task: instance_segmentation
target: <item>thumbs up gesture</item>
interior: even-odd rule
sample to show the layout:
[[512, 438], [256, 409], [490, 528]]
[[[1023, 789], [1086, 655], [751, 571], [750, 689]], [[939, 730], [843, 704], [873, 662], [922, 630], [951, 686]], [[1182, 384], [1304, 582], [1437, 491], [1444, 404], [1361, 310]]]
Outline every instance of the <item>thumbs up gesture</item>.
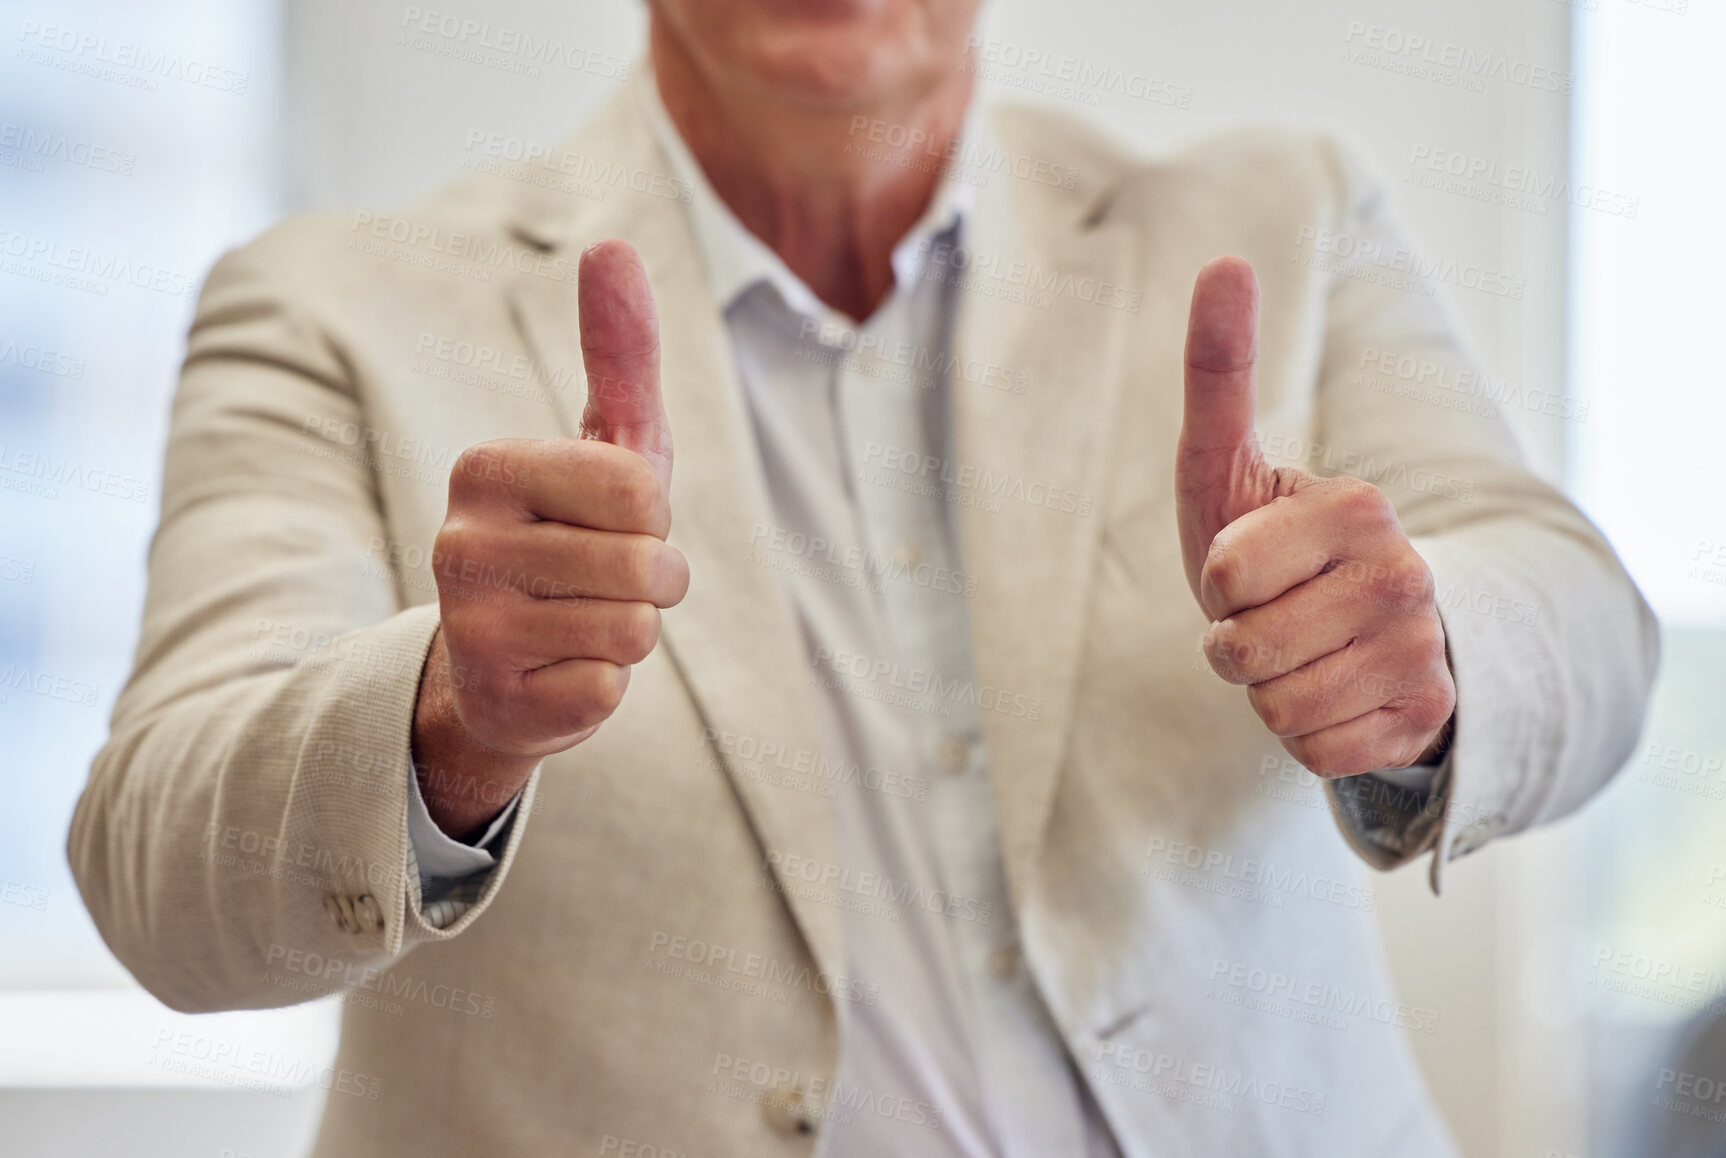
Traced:
[[1184, 417], [1176, 457], [1177, 514], [1183, 561], [1191, 589], [1212, 623], [1202, 645], [1212, 667], [1225, 681], [1243, 686], [1261, 720], [1299, 762], [1323, 778], [1343, 777], [1433, 760], [1456, 702], [1431, 572], [1404, 534], [1390, 500], [1374, 486], [1352, 478], [1322, 478], [1298, 469], [1267, 464], [1253, 429], [1258, 309], [1257, 278], [1245, 260], [1224, 257], [1207, 264], [1195, 285], [1186, 350]]
[[447, 516], [435, 540], [433, 562], [440, 603], [440, 630], [423, 671], [414, 729], [414, 753], [428, 810], [443, 830], [459, 839], [483, 827], [523, 785], [539, 759], [589, 738], [622, 701], [632, 665], [648, 656], [658, 640], [661, 610], [680, 602], [690, 577], [683, 555], [667, 544], [672, 441], [660, 394], [657, 312], [640, 258], [627, 243], [609, 240], [584, 251], [578, 271], [579, 324], [588, 391], [580, 439], [489, 441], [466, 450], [451, 471]]

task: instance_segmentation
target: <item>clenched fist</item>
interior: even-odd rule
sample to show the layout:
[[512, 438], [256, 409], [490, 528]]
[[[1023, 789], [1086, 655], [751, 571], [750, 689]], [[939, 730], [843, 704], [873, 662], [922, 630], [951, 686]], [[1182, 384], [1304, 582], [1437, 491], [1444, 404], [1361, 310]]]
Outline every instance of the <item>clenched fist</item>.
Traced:
[[441, 624], [423, 673], [414, 729], [415, 758], [429, 811], [442, 830], [461, 839], [481, 829], [521, 787], [540, 758], [582, 742], [616, 709], [628, 685], [630, 666], [648, 656], [658, 640], [661, 610], [680, 602], [689, 584], [688, 564], [667, 544], [672, 441], [659, 390], [658, 321], [641, 259], [627, 243], [611, 240], [584, 252], [578, 271], [579, 324], [588, 391], [580, 439], [495, 441], [468, 449], [451, 472], [448, 511], [435, 543]]
[[1259, 717], [1299, 762], [1320, 776], [1334, 779], [1434, 759], [1456, 701], [1431, 573], [1404, 533], [1389, 499], [1372, 484], [1349, 478], [1321, 478], [1298, 469], [1268, 466], [1254, 434], [1254, 371], [1257, 348], [1258, 286], [1251, 267], [1239, 258], [1219, 258], [1201, 271], [1194, 291], [1186, 352], [1184, 419], [1176, 456], [1176, 498], [1182, 553], [1189, 584], [1212, 623], [1202, 644], [1214, 671], [1231, 683], [1244, 685]]

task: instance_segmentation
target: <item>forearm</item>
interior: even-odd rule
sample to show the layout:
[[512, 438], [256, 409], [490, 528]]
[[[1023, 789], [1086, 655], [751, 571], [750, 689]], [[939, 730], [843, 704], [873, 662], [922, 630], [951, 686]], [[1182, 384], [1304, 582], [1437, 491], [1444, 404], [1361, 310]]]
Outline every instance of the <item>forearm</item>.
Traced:
[[143, 711], [157, 673], [145, 672], [117, 714], [114, 735], [97, 759], [75, 816], [67, 852], [83, 897], [107, 944], [150, 991], [175, 1008], [197, 1010], [283, 1005], [318, 997], [320, 992], [270, 982], [287, 961], [309, 951], [364, 967], [384, 963], [419, 940], [404, 848], [405, 776], [415, 682], [435, 620], [416, 610], [340, 638], [339, 659], [233, 679]]
[[1544, 517], [1486, 522], [1415, 540], [1434, 570], [1458, 686], [1453, 829], [1484, 828], [1486, 838], [1554, 820], [1576, 809], [1608, 780], [1629, 755], [1638, 732], [1658, 657], [1658, 631], [1653, 615], [1605, 542], [1578, 512], [1547, 502]]

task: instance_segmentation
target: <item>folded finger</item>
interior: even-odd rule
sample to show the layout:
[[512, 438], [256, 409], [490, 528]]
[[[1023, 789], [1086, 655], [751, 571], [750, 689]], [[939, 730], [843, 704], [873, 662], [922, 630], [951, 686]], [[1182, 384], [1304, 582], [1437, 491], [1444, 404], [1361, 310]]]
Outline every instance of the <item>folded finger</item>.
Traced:
[[647, 602], [659, 607], [675, 606], [687, 591], [689, 568], [681, 552], [652, 535], [601, 531], [548, 520], [485, 529], [466, 538], [467, 556], [439, 561], [444, 581], [466, 589], [469, 599], [502, 604], [515, 599], [598, 599]]
[[660, 611], [650, 602], [594, 599], [517, 602], [499, 614], [496, 627], [488, 633], [505, 654], [516, 657], [521, 671], [530, 671], [569, 659], [598, 659], [625, 666], [641, 662], [649, 655], [659, 639]]
[[1379, 616], [1376, 609], [1342, 599], [1322, 575], [1303, 582], [1265, 605], [1245, 609], [1211, 625], [1202, 645], [1214, 671], [1223, 679], [1233, 684], [1254, 685], [1293, 672], [1365, 635]]
[[1291, 672], [1248, 688], [1248, 699], [1268, 729], [1282, 739], [1314, 733], [1345, 722], [1412, 694], [1418, 686], [1401, 662], [1382, 648], [1352, 643]]
[[1323, 779], [1334, 779], [1365, 774], [1386, 769], [1407, 767], [1417, 762], [1426, 747], [1426, 740], [1411, 727], [1405, 715], [1393, 708], [1382, 707], [1310, 734], [1282, 739], [1284, 747], [1298, 762]]
[[1201, 573], [1199, 600], [1213, 620], [1220, 620], [1248, 608], [1265, 605], [1297, 585], [1329, 570], [1340, 561], [1357, 555], [1372, 536], [1397, 526], [1394, 510], [1381, 491], [1356, 479], [1319, 479], [1242, 516], [1216, 534]]

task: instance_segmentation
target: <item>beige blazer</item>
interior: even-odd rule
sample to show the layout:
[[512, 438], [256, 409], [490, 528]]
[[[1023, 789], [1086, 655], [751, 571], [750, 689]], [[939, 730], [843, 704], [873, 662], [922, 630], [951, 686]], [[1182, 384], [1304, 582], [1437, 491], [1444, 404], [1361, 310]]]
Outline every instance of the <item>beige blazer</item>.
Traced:
[[[841, 917], [829, 801], [803, 753], [816, 751], [813, 680], [777, 572], [750, 560], [751, 528], [772, 521], [722, 321], [698, 262], [680, 196], [634, 100], [618, 99], [553, 158], [469, 176], [409, 211], [292, 219], [219, 263], [204, 288], [176, 401], [138, 660], [75, 816], [69, 855], [90, 911], [111, 948], [153, 994], [182, 1011], [281, 1006], [340, 990], [347, 1008], [318, 1155], [622, 1154], [809, 1155], [835, 1116], [896, 1111], [890, 1091], [829, 1090], [852, 1006]], [[1023, 956], [1126, 1156], [1446, 1154], [1449, 1144], [1421, 1085], [1404, 1035], [1435, 1030], [1437, 1013], [1398, 1003], [1376, 941], [1372, 872], [1436, 848], [1435, 864], [1576, 808], [1614, 772], [1633, 744], [1656, 655], [1653, 620], [1604, 540], [1566, 500], [1530, 475], [1429, 280], [1476, 285], [1476, 273], [1408, 248], [1386, 219], [1384, 191], [1330, 140], [1264, 131], [1231, 135], [1165, 158], [1138, 158], [1058, 115], [1000, 111], [993, 131], [1020, 166], [974, 157], [979, 195], [956, 340], [959, 359], [1002, 369], [953, 384], [958, 463], [1085, 497], [1050, 509], [1023, 490], [959, 507], [979, 681], [1039, 710], [988, 714], [986, 733]], [[425, 920], [405, 829], [410, 723], [420, 666], [437, 621], [432, 548], [455, 455], [487, 438], [571, 436], [584, 403], [573, 272], [582, 245], [623, 236], [643, 251], [663, 316], [664, 391], [677, 442], [672, 541], [689, 557], [693, 584], [615, 715], [590, 741], [543, 764], [479, 903], [443, 930]], [[1264, 284], [1260, 426], [1273, 459], [1365, 474], [1385, 487], [1437, 577], [1461, 704], [1445, 814], [1389, 793], [1328, 793], [1287, 759], [1236, 689], [1210, 674], [1196, 648], [1205, 625], [1182, 574], [1170, 490], [1188, 296], [1200, 265], [1225, 251], [1249, 257]], [[907, 1155], [931, 1137], [908, 1127]]]

